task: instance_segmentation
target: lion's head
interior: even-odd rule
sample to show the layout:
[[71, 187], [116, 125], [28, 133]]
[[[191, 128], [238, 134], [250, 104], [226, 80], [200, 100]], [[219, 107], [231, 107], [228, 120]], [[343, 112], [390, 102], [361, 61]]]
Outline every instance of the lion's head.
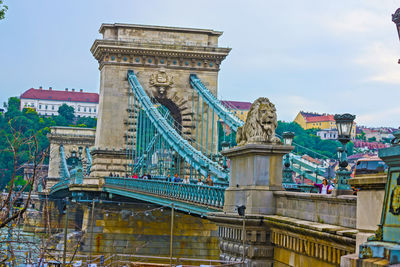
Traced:
[[246, 122], [240, 131], [238, 131], [237, 138], [238, 144], [242, 145], [248, 143], [270, 143], [279, 144], [280, 142], [279, 138], [275, 137], [275, 130], [277, 126], [277, 122], [276, 109], [274, 104], [270, 102], [268, 98], [262, 97], [256, 100], [252, 105], [249, 111]]
[[257, 113], [257, 115], [256, 119], [261, 126], [266, 130], [270, 130], [273, 129], [275, 133], [275, 129], [277, 126], [277, 119], [275, 106], [266, 98], [263, 98], [257, 105], [258, 108], [256, 109]]

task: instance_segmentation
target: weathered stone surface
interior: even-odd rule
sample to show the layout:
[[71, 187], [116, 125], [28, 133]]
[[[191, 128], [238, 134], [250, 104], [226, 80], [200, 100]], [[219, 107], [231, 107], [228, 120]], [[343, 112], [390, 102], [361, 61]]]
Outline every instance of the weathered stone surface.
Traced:
[[276, 200], [276, 214], [278, 215], [316, 222], [329, 224], [352, 228], [356, 228], [357, 204], [357, 196], [340, 196], [336, 197], [331, 195], [282, 191], [275, 191], [274, 196]]

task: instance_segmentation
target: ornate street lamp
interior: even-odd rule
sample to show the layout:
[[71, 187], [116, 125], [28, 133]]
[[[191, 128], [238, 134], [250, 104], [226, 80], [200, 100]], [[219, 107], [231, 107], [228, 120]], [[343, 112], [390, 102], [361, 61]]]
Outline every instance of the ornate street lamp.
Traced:
[[293, 132], [283, 132], [282, 137], [283, 137], [283, 141], [284, 145], [288, 145], [291, 146], [295, 135]]
[[392, 20], [396, 25], [397, 30], [399, 38], [400, 40], [400, 7], [399, 10], [398, 8], [394, 14], [392, 14]]
[[[290, 158], [289, 154], [286, 154], [284, 158], [284, 163], [282, 183], [285, 184], [285, 187], [290, 187], [287, 185], [291, 184], [294, 184], [293, 179], [293, 172], [291, 167]], [[282, 136], [284, 145], [291, 146], [295, 135], [293, 132], [283, 132]]]
[[351, 188], [347, 181], [350, 177], [351, 171], [349, 171], [345, 168], [348, 166], [347, 157], [347, 143], [350, 141], [353, 124], [356, 115], [352, 115], [347, 113], [342, 115], [336, 114], [334, 118], [336, 122], [336, 126], [338, 131], [338, 140], [341, 142], [342, 146], [337, 149], [339, 164], [339, 168], [336, 172], [336, 191], [335, 189], [337, 195], [343, 194], [347, 194], [351, 192]]

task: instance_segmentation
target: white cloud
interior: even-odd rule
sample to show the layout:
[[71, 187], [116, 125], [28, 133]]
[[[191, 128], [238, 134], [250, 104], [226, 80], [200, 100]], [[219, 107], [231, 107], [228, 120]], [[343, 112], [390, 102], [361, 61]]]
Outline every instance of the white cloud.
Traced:
[[397, 118], [400, 113], [400, 107], [392, 107], [394, 108], [376, 110], [376, 109], [370, 112], [362, 114], [357, 115], [357, 122], [359, 125], [380, 126], [385, 126], [398, 127], [397, 122], [398, 124]]
[[354, 61], [355, 63], [364, 67], [365, 68], [370, 69], [370, 74], [365, 80], [365, 82], [373, 81], [374, 82], [379, 82], [395, 84], [400, 84], [400, 67], [397, 63], [397, 59], [399, 58], [400, 54], [400, 50], [392, 48], [389, 44], [381, 42], [375, 42], [369, 45], [362, 49], [360, 54]]
[[348, 34], [364, 34], [368, 32], [376, 32], [386, 27], [388, 22], [382, 19], [382, 16], [367, 10], [360, 9], [358, 10], [354, 10], [344, 13], [338, 15], [329, 19], [325, 23], [327, 28], [334, 33], [339, 35]]

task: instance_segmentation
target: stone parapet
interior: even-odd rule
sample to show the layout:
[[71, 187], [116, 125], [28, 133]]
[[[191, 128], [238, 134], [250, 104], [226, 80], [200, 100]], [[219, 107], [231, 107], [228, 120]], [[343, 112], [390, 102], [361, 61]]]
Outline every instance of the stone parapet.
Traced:
[[[245, 220], [245, 266], [338, 266], [340, 263], [341, 256], [354, 253], [355, 247], [357, 229], [323, 223], [313, 222], [275, 215], [264, 215], [248, 214]], [[243, 253], [243, 217], [230, 213], [213, 213], [208, 215], [208, 219], [216, 223], [219, 227], [219, 231], [221, 255], [219, 259], [230, 261], [241, 261]]]
[[308, 221], [300, 220], [276, 215], [274, 216], [264, 216], [264, 223], [270, 227], [271, 231], [271, 242], [274, 246], [274, 266], [338, 266], [341, 260], [341, 256], [354, 253], [355, 238], [356, 230], [354, 229], [327, 224], [317, 223], [311, 223]]
[[282, 216], [305, 220], [312, 222], [324, 223], [351, 228], [356, 228], [357, 202], [357, 196], [346, 195], [338, 196], [298, 192], [280, 191], [276, 191], [273, 193], [276, 203], [276, 214]]

